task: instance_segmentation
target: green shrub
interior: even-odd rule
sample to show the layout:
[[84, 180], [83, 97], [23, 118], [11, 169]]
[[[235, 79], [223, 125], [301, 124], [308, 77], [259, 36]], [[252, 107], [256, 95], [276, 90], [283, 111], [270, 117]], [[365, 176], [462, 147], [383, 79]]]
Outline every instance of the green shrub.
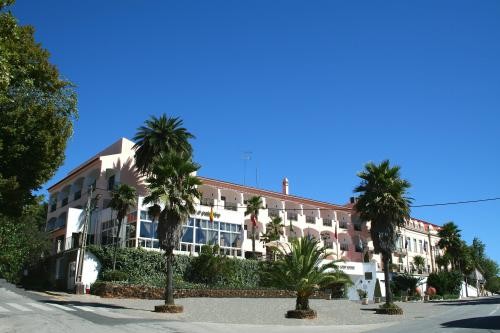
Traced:
[[126, 281], [128, 280], [128, 276], [126, 272], [124, 272], [117, 270], [107, 270], [102, 272], [102, 280], [105, 281]]
[[462, 280], [462, 276], [460, 272], [453, 272], [442, 271], [440, 272], [430, 274], [427, 280], [427, 285], [433, 286], [436, 290], [437, 294], [442, 296], [448, 294], [456, 295], [460, 294]]
[[393, 287], [398, 292], [394, 294], [400, 294], [398, 295], [404, 294], [408, 291], [409, 291], [409, 295], [411, 295], [415, 294], [415, 291], [418, 285], [421, 283], [422, 279], [421, 277], [416, 277], [411, 275], [407, 273], [404, 273], [393, 276], [392, 280], [394, 283]]
[[378, 297], [376, 298], [382, 297], [380, 284], [379, 279], [376, 279], [376, 281], [374, 293], [374, 297]]
[[459, 297], [459, 295], [457, 294], [445, 294], [444, 296], [443, 294], [443, 299], [446, 300], [451, 300], [458, 299]]
[[[196, 288], [200, 287], [247, 289], [253, 289], [263, 287], [261, 276], [263, 263], [258, 261], [233, 258], [212, 255], [202, 253], [201, 258], [182, 255], [175, 255], [173, 264], [174, 288]], [[139, 248], [119, 248], [117, 252], [116, 266], [118, 270], [125, 273], [129, 283], [160, 287], [165, 287], [165, 259], [161, 252], [149, 251]], [[102, 265], [103, 273], [112, 268], [113, 247], [105, 247], [91, 246], [87, 249], [98, 258]], [[98, 279], [104, 279], [103, 274]], [[207, 267], [207, 260], [211, 261]], [[212, 256], [218, 259], [210, 259]], [[205, 271], [208, 267], [209, 271]]]

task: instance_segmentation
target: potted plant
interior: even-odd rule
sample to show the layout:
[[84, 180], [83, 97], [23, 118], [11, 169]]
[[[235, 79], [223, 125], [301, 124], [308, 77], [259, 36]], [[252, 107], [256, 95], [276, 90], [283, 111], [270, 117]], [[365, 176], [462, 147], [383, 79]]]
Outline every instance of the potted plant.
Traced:
[[361, 289], [357, 289], [358, 294], [363, 305], [367, 305], [368, 303], [367, 293], [366, 290]]
[[381, 301], [381, 296], [382, 298], [380, 284], [379, 279], [376, 279], [376, 281], [374, 293], [374, 303], [380, 303]]

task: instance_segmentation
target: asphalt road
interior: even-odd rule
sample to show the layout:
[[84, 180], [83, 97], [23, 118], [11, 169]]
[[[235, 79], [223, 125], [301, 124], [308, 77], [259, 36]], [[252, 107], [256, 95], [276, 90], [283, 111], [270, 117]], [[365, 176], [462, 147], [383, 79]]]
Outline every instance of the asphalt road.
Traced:
[[440, 303], [435, 306], [443, 306], [446, 310], [414, 321], [401, 322], [393, 326], [371, 331], [369, 332], [382, 332], [386, 333], [397, 332], [403, 332], [407, 333], [418, 332], [479, 332], [483, 333], [490, 332], [500, 332], [500, 296], [494, 297], [462, 300], [458, 301]]
[[[500, 297], [428, 305], [431, 314], [409, 320], [394, 321], [390, 322], [381, 315], [379, 323], [356, 325], [317, 325], [313, 322], [297, 321], [297, 325], [266, 325], [238, 323], [226, 323], [195, 321], [183, 321], [170, 318], [136, 307], [101, 302], [97, 299], [64, 297], [42, 293], [26, 292], [0, 279], [0, 333], [9, 332], [22, 332], [51, 333], [64, 332], [77, 333], [118, 332], [160, 332], [164, 333], [175, 332], [229, 332], [265, 332], [273, 333], [284, 332], [288, 333], [303, 332], [315, 333], [332, 332], [423, 332], [477, 332], [500, 331]], [[431, 307], [438, 307], [434, 312]]]

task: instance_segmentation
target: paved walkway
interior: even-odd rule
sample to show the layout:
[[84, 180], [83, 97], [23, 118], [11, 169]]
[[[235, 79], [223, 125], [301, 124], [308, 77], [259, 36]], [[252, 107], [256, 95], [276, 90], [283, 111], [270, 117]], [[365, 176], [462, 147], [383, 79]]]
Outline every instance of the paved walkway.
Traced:
[[343, 325], [365, 325], [374, 324], [378, 327], [394, 324], [398, 321], [420, 319], [445, 311], [445, 308], [433, 303], [410, 302], [404, 303], [400, 302], [396, 303], [403, 308], [405, 314], [401, 316], [386, 316], [376, 315], [374, 311], [378, 304], [362, 305], [358, 302], [343, 300], [310, 300], [311, 307], [318, 312], [318, 318], [314, 320], [304, 320], [286, 319], [284, 315], [286, 311], [293, 308], [295, 304], [295, 299], [287, 298], [283, 299], [273, 298], [195, 298], [177, 299], [176, 303], [184, 306], [184, 314], [161, 314], [153, 312], [154, 306], [162, 303], [162, 301], [156, 300], [126, 299], [110, 299], [89, 295], [78, 295], [58, 293], [57, 297], [62, 301], [74, 304], [80, 303], [85, 304], [104, 304], [121, 308], [124, 312], [151, 319], [162, 319], [189, 322], [224, 324], [273, 325], [295, 325], [320, 326]]

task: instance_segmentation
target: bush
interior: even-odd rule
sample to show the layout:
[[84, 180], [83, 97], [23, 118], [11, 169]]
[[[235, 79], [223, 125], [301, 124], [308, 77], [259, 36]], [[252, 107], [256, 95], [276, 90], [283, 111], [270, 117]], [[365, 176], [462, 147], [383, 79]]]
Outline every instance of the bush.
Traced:
[[376, 281], [374, 293], [374, 297], [378, 297], [376, 298], [382, 297], [380, 284], [379, 279], [376, 279]]
[[105, 281], [126, 281], [128, 280], [128, 276], [127, 273], [117, 270], [107, 270], [102, 272], [102, 280]]
[[[217, 288], [255, 289], [263, 286], [261, 276], [262, 269], [264, 263], [252, 260], [244, 260], [215, 255], [213, 247], [211, 248], [212, 254], [205, 252], [199, 257], [193, 257], [182, 255], [175, 255], [173, 264], [174, 288], [204, 288], [208, 287]], [[116, 269], [126, 274], [128, 282], [132, 284], [139, 284], [147, 286], [164, 287], [166, 278], [165, 271], [165, 259], [162, 253], [137, 248], [119, 248], [117, 252]], [[91, 246], [87, 249], [99, 259], [102, 265], [102, 273], [98, 279], [104, 279], [103, 273], [112, 269], [112, 263], [113, 247], [105, 247]], [[207, 246], [204, 251], [209, 251]]]
[[395, 294], [401, 295], [409, 291], [409, 295], [414, 295], [416, 291], [417, 286], [421, 283], [422, 279], [423, 278], [413, 276], [409, 274], [405, 273], [400, 274], [396, 275], [392, 279], [394, 283], [392, 287], [395, 288]]
[[431, 273], [427, 280], [427, 284], [432, 286], [436, 288], [436, 293], [442, 296], [448, 294], [456, 295], [460, 294], [462, 280], [462, 276], [460, 272], [453, 272], [442, 271], [437, 273]]

